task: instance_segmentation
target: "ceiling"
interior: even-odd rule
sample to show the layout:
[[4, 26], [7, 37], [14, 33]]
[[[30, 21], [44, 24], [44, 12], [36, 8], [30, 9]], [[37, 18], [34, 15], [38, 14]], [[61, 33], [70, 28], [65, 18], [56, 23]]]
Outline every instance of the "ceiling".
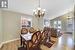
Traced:
[[[71, 0], [40, 0], [40, 3], [41, 8], [46, 9], [46, 11], [45, 18], [52, 19], [56, 17], [60, 16], [72, 10], [73, 8], [73, 2], [75, 1]], [[8, 0], [8, 9], [4, 9], [7, 10], [23, 13], [26, 14], [33, 15], [33, 9], [37, 8], [38, 6], [38, 2], [39, 0]]]

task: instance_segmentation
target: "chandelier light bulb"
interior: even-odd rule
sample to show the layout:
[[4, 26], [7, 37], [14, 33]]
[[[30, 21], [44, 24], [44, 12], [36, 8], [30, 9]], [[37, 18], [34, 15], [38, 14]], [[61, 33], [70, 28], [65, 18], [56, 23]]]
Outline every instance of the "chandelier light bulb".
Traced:
[[47, 10], [43, 9], [44, 12]]
[[36, 10], [33, 10], [33, 12], [36, 12]]
[[44, 14], [44, 12], [41, 13]]
[[39, 8], [36, 9], [41, 10], [40, 6]]
[[37, 14], [37, 12], [34, 13]]

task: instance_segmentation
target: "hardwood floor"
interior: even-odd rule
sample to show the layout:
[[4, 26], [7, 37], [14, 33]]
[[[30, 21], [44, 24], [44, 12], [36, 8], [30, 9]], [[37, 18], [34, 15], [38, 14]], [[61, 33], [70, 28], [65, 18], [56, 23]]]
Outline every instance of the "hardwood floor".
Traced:
[[[41, 45], [41, 49], [44, 50], [74, 50], [73, 44], [72, 35], [70, 34], [65, 34], [63, 35], [57, 39], [56, 38], [52, 38], [52, 40], [57, 40], [54, 45], [50, 48], [47, 47], [43, 45]], [[19, 40], [14, 42], [8, 43], [4, 45], [3, 46], [1, 49], [2, 50], [18, 50], [18, 47], [20, 47], [20, 41]]]
[[58, 41], [50, 48], [48, 48], [44, 46], [40, 47], [44, 49], [41, 50], [74, 50], [74, 48], [72, 36], [71, 34], [66, 34], [62, 35], [62, 36], [58, 38]]

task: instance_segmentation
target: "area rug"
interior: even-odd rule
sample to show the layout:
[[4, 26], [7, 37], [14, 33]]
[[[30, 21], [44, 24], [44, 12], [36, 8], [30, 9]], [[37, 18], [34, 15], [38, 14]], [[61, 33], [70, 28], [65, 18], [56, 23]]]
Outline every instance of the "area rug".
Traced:
[[52, 42], [47, 42], [43, 44], [49, 48], [56, 42], [54, 41], [50, 41]]

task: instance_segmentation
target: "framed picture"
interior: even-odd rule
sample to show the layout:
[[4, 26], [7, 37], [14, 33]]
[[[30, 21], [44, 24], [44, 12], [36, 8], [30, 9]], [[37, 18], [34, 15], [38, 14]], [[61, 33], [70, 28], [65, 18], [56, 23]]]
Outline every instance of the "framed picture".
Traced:
[[31, 27], [31, 19], [25, 18], [26, 17], [21, 17], [21, 26], [22, 28], [27, 27]]

